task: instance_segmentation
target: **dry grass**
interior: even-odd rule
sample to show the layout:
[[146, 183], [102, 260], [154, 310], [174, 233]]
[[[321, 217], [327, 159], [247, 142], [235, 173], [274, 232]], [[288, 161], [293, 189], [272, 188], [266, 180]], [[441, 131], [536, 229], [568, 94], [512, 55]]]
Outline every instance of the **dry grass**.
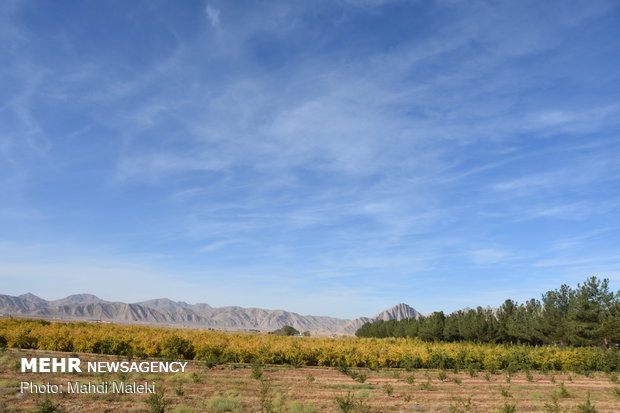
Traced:
[[[466, 372], [450, 373], [450, 380], [432, 380], [432, 392], [418, 385], [425, 382], [424, 376], [437, 378], [442, 372], [422, 370], [407, 372], [397, 369], [385, 369], [377, 371], [357, 369], [367, 376], [363, 384], [333, 368], [313, 367], [296, 368], [280, 366], [263, 366], [260, 379], [253, 378], [252, 365], [230, 364], [210, 369], [200, 362], [190, 362], [188, 372], [181, 374], [133, 374], [128, 378], [139, 381], [155, 381], [159, 391], [163, 391], [170, 411], [185, 412], [217, 411], [231, 405], [238, 412], [259, 412], [267, 406], [282, 412], [339, 412], [336, 398], [349, 395], [375, 412], [424, 411], [431, 412], [452, 412], [456, 411], [479, 412], [499, 411], [508, 403], [516, 405], [517, 412], [542, 412], [560, 386], [540, 372], [514, 373], [508, 385], [500, 371], [487, 382], [483, 373], [474, 377]], [[120, 380], [118, 374], [101, 375], [22, 374], [17, 371], [17, 360], [25, 354], [44, 356], [68, 357], [65, 353], [6, 350], [0, 358], [0, 412], [33, 411], [45, 396], [19, 393], [19, 383], [24, 380], [40, 383], [48, 382], [59, 384], [72, 380], [100, 382]], [[558, 383], [565, 382], [571, 397], [559, 398], [558, 403], [563, 411], [573, 411], [586, 400], [589, 392], [591, 402], [600, 413], [618, 411], [617, 384], [610, 381], [608, 375], [596, 372], [589, 377], [573, 374], [570, 382], [568, 373], [554, 373]], [[53, 403], [58, 404], [66, 411], [101, 412], [149, 411], [147, 395], [109, 394], [66, 394], [49, 396]], [[81, 354], [81, 360], [118, 360], [118, 357]], [[509, 388], [509, 399], [498, 390], [499, 385]], [[175, 391], [182, 384], [182, 392]]]

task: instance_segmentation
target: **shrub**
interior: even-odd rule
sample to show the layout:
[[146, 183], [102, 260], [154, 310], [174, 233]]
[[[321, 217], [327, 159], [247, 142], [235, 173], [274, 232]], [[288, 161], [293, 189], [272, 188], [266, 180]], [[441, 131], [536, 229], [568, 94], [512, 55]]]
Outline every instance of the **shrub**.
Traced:
[[275, 412], [274, 407], [274, 401], [270, 394], [271, 387], [270, 383], [266, 380], [261, 380], [260, 398], [261, 410], [262, 413], [271, 413]]
[[336, 404], [342, 413], [349, 413], [353, 412], [356, 406], [356, 402], [352, 394], [350, 392], [345, 396], [336, 396], [335, 399]]
[[193, 344], [188, 340], [178, 336], [174, 335], [166, 340], [163, 345], [162, 352], [162, 356], [172, 359], [181, 359], [192, 360], [196, 353]]
[[38, 338], [30, 336], [28, 333], [22, 333], [14, 340], [13, 346], [22, 349], [38, 349]]
[[345, 360], [339, 359], [336, 365], [336, 370], [345, 375], [349, 375], [350, 377], [351, 372], [348, 365]]
[[449, 357], [443, 349], [439, 348], [434, 350], [433, 350], [429, 357], [428, 362], [428, 367], [433, 368], [444, 369], [449, 368], [453, 368], [455, 364], [453, 359]]
[[400, 363], [400, 367], [403, 368], [408, 371], [411, 371], [415, 369], [423, 367], [423, 363], [421, 358], [416, 356], [416, 357], [409, 356], [404, 358], [403, 358]]
[[533, 374], [528, 370], [526, 370], [526, 378], [528, 382], [533, 382], [534, 380]]
[[465, 413], [471, 411], [473, 405], [472, 401], [472, 397], [470, 395], [467, 399], [463, 399], [459, 397], [453, 396], [452, 401], [449, 407], [449, 413]]
[[545, 403], [544, 408], [546, 413], [561, 413], [561, 408], [559, 402], [559, 395], [555, 392], [554, 391], [551, 395], [551, 402], [549, 402]]
[[420, 384], [420, 390], [424, 390], [431, 391], [436, 389], [432, 386], [430, 378], [428, 378], [427, 381]]
[[34, 412], [37, 413], [50, 413], [59, 412], [60, 410], [60, 405], [54, 404], [50, 399], [46, 397], [44, 400], [41, 400], [36, 403]]
[[151, 413], [165, 413], [168, 402], [164, 397], [164, 391], [158, 391], [155, 393], [151, 393], [147, 399], [147, 403], [149, 406]]
[[314, 409], [311, 407], [304, 405], [299, 402], [295, 401], [293, 401], [288, 403], [287, 407], [288, 409], [288, 413], [314, 413]]
[[131, 357], [134, 353], [134, 350], [130, 342], [121, 339], [117, 339], [109, 337], [101, 340], [96, 341], [93, 345], [92, 350], [93, 353], [118, 355]]
[[205, 363], [206, 367], [210, 369], [214, 368], [216, 366], [221, 362], [219, 358], [216, 354], [210, 353], [203, 353], [200, 357]]
[[198, 384], [202, 383], [202, 379], [200, 375], [196, 372], [192, 372], [190, 376], [193, 383]]
[[350, 392], [345, 396], [335, 396], [335, 402], [339, 409], [343, 413], [371, 413], [370, 407], [360, 400], [356, 401]]
[[597, 411], [595, 407], [591, 402], [591, 397], [589, 392], [588, 392], [586, 400], [584, 403], [577, 405], [577, 412], [582, 413], [598, 413], [598, 409]]
[[261, 380], [263, 376], [263, 373], [262, 364], [258, 363], [259, 362], [255, 362], [252, 364], [251, 371], [251, 377], [256, 380]]
[[504, 404], [499, 410], [500, 413], [515, 413], [516, 411], [516, 404], [511, 404], [507, 402], [504, 403]]
[[352, 378], [358, 382], [360, 383], [364, 383], [367, 379], [367, 374], [363, 372], [359, 372], [351, 371], [349, 375]]
[[509, 393], [509, 388], [505, 388], [501, 386], [500, 387], [500, 393], [501, 393], [503, 397], [508, 398], [513, 396]]
[[239, 402], [236, 398], [232, 396], [214, 395], [207, 401], [206, 406], [210, 411], [216, 412], [235, 412], [240, 410], [241, 406]]

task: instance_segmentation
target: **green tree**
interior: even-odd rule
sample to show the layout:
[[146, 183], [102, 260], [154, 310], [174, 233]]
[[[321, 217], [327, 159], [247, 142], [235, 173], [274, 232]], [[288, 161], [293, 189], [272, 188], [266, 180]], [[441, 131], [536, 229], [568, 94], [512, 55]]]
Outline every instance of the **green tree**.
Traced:
[[568, 327], [569, 321], [569, 314], [572, 297], [574, 293], [572, 289], [566, 285], [562, 285], [559, 290], [549, 291], [543, 295], [542, 300], [543, 307], [541, 319], [541, 331], [546, 343], [565, 344], [569, 343]]
[[281, 336], [290, 336], [299, 335], [300, 333], [299, 331], [291, 326], [285, 325], [279, 329], [272, 332], [270, 334]]
[[516, 337], [514, 337], [511, 333], [513, 321], [518, 308], [517, 304], [511, 299], [507, 299], [502, 305], [497, 312], [498, 328], [497, 337], [499, 342], [509, 342], [516, 341]]
[[442, 311], [433, 313], [427, 317], [422, 318], [419, 331], [419, 337], [423, 340], [429, 341], [433, 341], [442, 340], [443, 336], [445, 317], [444, 313]]
[[573, 344], [582, 345], [607, 345], [611, 332], [606, 329], [605, 321], [614, 306], [614, 295], [609, 289], [609, 280], [605, 279], [601, 281], [593, 276], [586, 280], [583, 284], [579, 284], [572, 297], [570, 309], [570, 327], [569, 329], [572, 334], [570, 338]]

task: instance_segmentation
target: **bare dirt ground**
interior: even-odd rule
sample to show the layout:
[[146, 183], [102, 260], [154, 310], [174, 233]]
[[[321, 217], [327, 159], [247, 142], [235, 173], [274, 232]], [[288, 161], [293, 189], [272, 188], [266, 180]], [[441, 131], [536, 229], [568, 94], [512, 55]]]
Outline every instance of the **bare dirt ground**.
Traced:
[[[503, 373], [425, 370], [380, 369], [376, 371], [365, 369], [353, 369], [353, 374], [347, 375], [332, 368], [275, 366], [223, 365], [210, 369], [202, 362], [190, 362], [186, 373], [168, 374], [120, 374], [40, 374], [19, 372], [20, 357], [75, 357], [75, 354], [22, 350], [5, 350], [0, 355], [0, 412], [34, 411], [42, 408], [47, 396], [52, 404], [67, 412], [124, 412], [153, 411], [153, 402], [148, 403], [148, 394], [59, 394], [45, 395], [20, 392], [20, 382], [25, 381], [41, 384], [64, 384], [68, 381], [93, 382], [153, 382], [167, 404], [166, 411], [187, 412], [231, 411], [244, 412], [346, 412], [336, 403], [349, 397], [353, 405], [350, 412], [482, 412], [505, 411], [528, 412], [576, 412], [590, 394], [591, 403], [598, 412], [620, 412], [620, 385], [615, 374], [595, 373], [586, 376], [567, 372], [520, 372], [508, 377]], [[119, 357], [79, 354], [82, 362], [97, 360], [119, 360]]]

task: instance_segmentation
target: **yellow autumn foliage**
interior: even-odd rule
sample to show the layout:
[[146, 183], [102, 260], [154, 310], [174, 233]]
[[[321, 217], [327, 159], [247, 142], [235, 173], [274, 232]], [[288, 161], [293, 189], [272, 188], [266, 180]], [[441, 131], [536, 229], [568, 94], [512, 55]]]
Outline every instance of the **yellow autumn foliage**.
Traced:
[[6, 318], [0, 320], [0, 336], [4, 337], [9, 347], [70, 352], [117, 354], [134, 357], [167, 357], [190, 358], [218, 363], [244, 363], [259, 362], [269, 364], [283, 364], [321, 366], [341, 366], [378, 368], [382, 367], [463, 369], [470, 368], [493, 370], [507, 369], [556, 370], [591, 370], [620, 371], [620, 351], [594, 347], [564, 348], [545, 346], [462, 343], [430, 343], [408, 338], [363, 338], [291, 337], [252, 333], [238, 333], [131, 325], [102, 324], [81, 322], [50, 322], [38, 320]]

